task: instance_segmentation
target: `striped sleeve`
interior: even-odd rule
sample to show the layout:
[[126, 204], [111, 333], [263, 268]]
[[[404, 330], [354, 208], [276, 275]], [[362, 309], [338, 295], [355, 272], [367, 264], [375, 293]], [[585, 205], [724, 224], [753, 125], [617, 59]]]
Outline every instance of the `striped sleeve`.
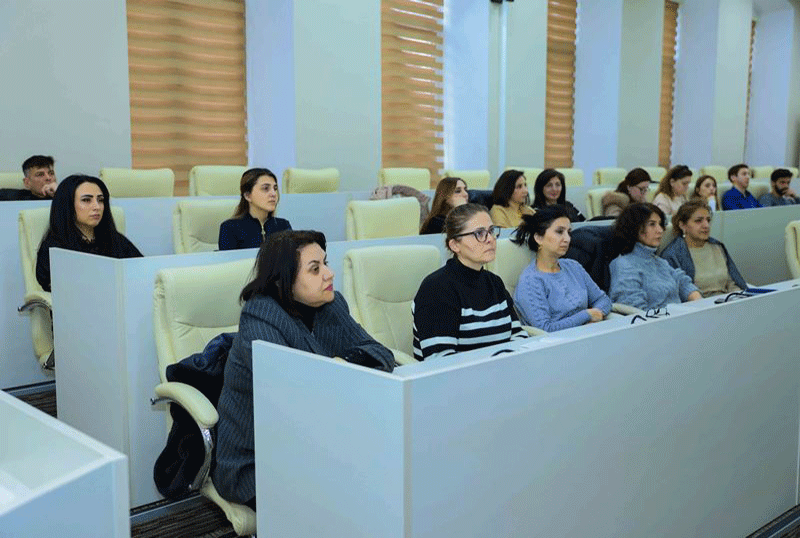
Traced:
[[420, 360], [445, 356], [456, 352], [458, 345], [459, 319], [459, 306], [454, 290], [447, 288], [438, 288], [432, 280], [426, 279], [422, 284], [412, 304], [413, 328], [413, 346], [415, 359]]

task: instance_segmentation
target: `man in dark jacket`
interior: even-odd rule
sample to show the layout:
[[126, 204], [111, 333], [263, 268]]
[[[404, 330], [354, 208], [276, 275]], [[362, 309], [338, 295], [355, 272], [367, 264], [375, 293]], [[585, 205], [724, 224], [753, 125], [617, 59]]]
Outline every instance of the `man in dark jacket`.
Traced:
[[52, 156], [34, 155], [25, 160], [22, 166], [24, 177], [23, 179], [24, 189], [16, 189], [12, 188], [0, 189], [0, 201], [16, 201], [33, 200], [52, 199], [57, 186], [57, 182], [54, 170], [54, 160]]

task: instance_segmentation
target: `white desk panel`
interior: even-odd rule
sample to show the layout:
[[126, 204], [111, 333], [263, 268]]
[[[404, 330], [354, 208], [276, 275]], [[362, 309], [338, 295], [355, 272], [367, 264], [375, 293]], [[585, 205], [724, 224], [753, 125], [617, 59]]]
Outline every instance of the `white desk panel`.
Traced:
[[[396, 536], [413, 537], [470, 536], [554, 536], [589, 535], [601, 537], [682, 536], [745, 536], [797, 503], [798, 417], [798, 365], [795, 350], [797, 322], [787, 331], [786, 320], [797, 320], [800, 313], [800, 290], [795, 288], [733, 303], [679, 311], [667, 317], [565, 340], [534, 339], [514, 353], [488, 358], [497, 347], [397, 369], [390, 383], [386, 375], [264, 343], [254, 345], [254, 364], [257, 494], [259, 526], [277, 532], [295, 528], [294, 536]], [[381, 403], [402, 400], [402, 440], [398, 440], [397, 417]], [[370, 448], [395, 455], [394, 460], [377, 469]], [[396, 506], [385, 507], [380, 500], [392, 496], [404, 508], [400, 523]], [[307, 499], [301, 511], [284, 506], [285, 499]], [[351, 497], [368, 500], [359, 505]]]

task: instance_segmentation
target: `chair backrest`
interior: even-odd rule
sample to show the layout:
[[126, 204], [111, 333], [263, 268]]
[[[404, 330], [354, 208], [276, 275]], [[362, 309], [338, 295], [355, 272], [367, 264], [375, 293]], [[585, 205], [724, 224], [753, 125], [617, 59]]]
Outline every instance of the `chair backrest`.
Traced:
[[666, 174], [667, 170], [662, 167], [640, 167], [644, 170], [649, 174], [652, 181], [657, 183], [661, 181], [661, 180]]
[[[584, 186], [584, 174], [583, 170], [576, 168], [557, 168], [558, 171], [565, 175], [565, 186]], [[535, 175], [532, 181], [529, 178], [529, 183], [531, 186], [532, 191], [532, 185], [535, 180]]]
[[529, 249], [527, 245], [517, 245], [512, 243], [510, 239], [502, 239], [497, 241], [495, 259], [486, 265], [486, 269], [500, 276], [509, 294], [513, 297], [522, 271], [535, 259], [535, 253]]
[[[21, 210], [18, 216], [18, 225], [20, 252], [24, 282], [27, 294], [33, 291], [43, 291], [36, 278], [35, 271], [38, 250], [42, 240], [49, 226], [50, 206], [31, 209]], [[125, 218], [123, 209], [113, 205], [111, 209], [117, 230], [124, 235], [125, 229]]]
[[627, 173], [624, 168], [599, 168], [595, 170], [593, 177], [593, 183], [596, 185], [617, 185], [624, 179]]
[[748, 189], [753, 196], [758, 199], [763, 195], [769, 193], [771, 189], [771, 183], [769, 180], [765, 181], [761, 180], [751, 180], [749, 184]]
[[21, 172], [0, 172], [0, 188], [24, 189], [24, 174]]
[[720, 184], [729, 181], [728, 175], [727, 174], [728, 168], [723, 166], [715, 165], [708, 165], [700, 168], [699, 175], [709, 175], [715, 178], [717, 182], [718, 186], [718, 192], [723, 193], [719, 188]]
[[159, 364], [159, 372], [162, 382], [166, 381], [166, 367], [202, 350], [211, 339], [221, 333], [237, 331], [241, 309], [239, 298], [242, 288], [250, 279], [254, 264], [254, 259], [245, 259], [221, 264], [161, 269], [156, 276], [154, 294], [154, 334]]
[[226, 220], [231, 218], [238, 203], [236, 200], [199, 200], [187, 199], [178, 202], [173, 211], [173, 238], [175, 253], [180, 254], [198, 252], [207, 252], [217, 250], [220, 225]]
[[336, 192], [339, 190], [340, 180], [340, 173], [338, 168], [313, 169], [288, 168], [283, 172], [282, 187], [283, 192], [288, 193], [313, 193]]
[[133, 197], [172, 197], [174, 193], [175, 176], [171, 169], [167, 168], [149, 170], [118, 168], [101, 168], [99, 175], [107, 187], [111, 196], [124, 198]]
[[348, 203], [346, 217], [346, 234], [347, 240], [355, 240], [418, 235], [419, 231], [420, 207], [418, 200], [413, 197], [403, 197], [384, 200], [352, 201]]
[[615, 189], [611, 187], [600, 187], [586, 190], [586, 200], [587, 220], [598, 216], [602, 216], [602, 199], [605, 194]]
[[445, 170], [442, 177], [457, 177], [463, 179], [466, 183], [469, 189], [488, 189], [490, 181], [490, 174], [488, 170], [461, 170], [450, 169]]
[[240, 195], [240, 185], [242, 176], [248, 168], [244, 166], [222, 165], [198, 165], [191, 168], [189, 172], [189, 196], [203, 196]]
[[425, 168], [380, 168], [378, 176], [378, 180], [379, 186], [394, 185], [405, 185], [413, 187], [420, 191], [431, 189], [431, 178], [430, 171]]
[[422, 281], [426, 276], [441, 267], [441, 255], [439, 249], [430, 245], [401, 245], [360, 248], [349, 250], [344, 257], [344, 294], [355, 318], [373, 338], [384, 345], [413, 356], [413, 320], [411, 305]]
[[798, 176], [798, 168], [796, 167], [784, 167], [787, 169], [792, 173], [792, 179], [797, 178]]
[[785, 247], [787, 263], [792, 279], [800, 278], [800, 220], [789, 222], [785, 229]]
[[751, 177], [755, 179], [765, 179], [769, 180], [773, 171], [775, 170], [775, 167], [769, 166], [758, 166], [754, 167], [751, 167]]

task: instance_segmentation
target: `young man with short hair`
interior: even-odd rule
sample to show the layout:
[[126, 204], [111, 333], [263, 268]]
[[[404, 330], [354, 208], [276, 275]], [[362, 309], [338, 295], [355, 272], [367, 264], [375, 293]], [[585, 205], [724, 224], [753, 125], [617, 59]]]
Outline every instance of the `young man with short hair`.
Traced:
[[792, 172], [787, 169], [782, 168], [778, 168], [771, 173], [771, 191], [763, 195], [759, 198], [759, 202], [763, 207], [780, 206], [800, 203], [800, 198], [798, 198], [795, 192], [791, 187]]
[[745, 164], [737, 164], [729, 169], [728, 175], [733, 187], [724, 194], [722, 198], [722, 208], [725, 210], [757, 208], [762, 206], [747, 189], [750, 181], [750, 168]]
[[25, 188], [21, 189], [0, 189], [0, 201], [14, 201], [35, 200], [52, 199], [57, 186], [57, 182], [54, 170], [54, 160], [52, 156], [34, 155], [25, 160], [22, 165], [22, 169], [24, 174], [23, 182]]

